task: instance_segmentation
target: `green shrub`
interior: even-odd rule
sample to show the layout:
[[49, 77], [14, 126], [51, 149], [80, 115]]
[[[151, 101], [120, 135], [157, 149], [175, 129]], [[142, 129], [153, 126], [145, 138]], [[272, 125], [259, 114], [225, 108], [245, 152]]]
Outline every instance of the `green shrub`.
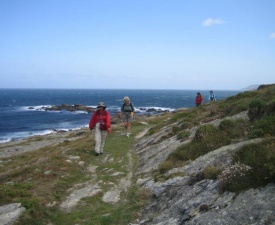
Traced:
[[266, 109], [266, 115], [275, 115], [275, 100], [273, 100], [267, 104]]
[[216, 180], [221, 173], [222, 172], [221, 168], [214, 166], [207, 166], [203, 171], [204, 176], [207, 180], [208, 179]]
[[12, 199], [19, 197], [20, 198], [26, 198], [31, 196], [31, 191], [32, 185], [30, 184], [17, 183], [13, 183], [11, 184], [4, 184], [0, 185], [0, 200], [2, 203], [12, 201]]
[[181, 120], [182, 121], [190, 121], [197, 116], [194, 114], [195, 113], [191, 111], [194, 109], [189, 109], [191, 110], [187, 110], [182, 112], [177, 112], [176, 115], [175, 113], [171, 119], [171, 121], [175, 121], [173, 122]]
[[263, 116], [265, 109], [266, 104], [263, 100], [259, 99], [255, 99], [251, 101], [249, 105], [248, 116], [250, 120], [251, 121], [255, 121], [259, 119]]
[[275, 135], [275, 115], [269, 115], [271, 116], [266, 116], [256, 122], [255, 122], [250, 135], [250, 138], [262, 137], [266, 137], [273, 136]]
[[223, 131], [226, 131], [231, 130], [235, 128], [235, 124], [233, 120], [225, 119], [224, 120], [223, 119], [219, 125], [219, 129]]
[[211, 124], [207, 124], [207, 125], [202, 126], [197, 129], [194, 139], [192, 140], [192, 144], [196, 145], [198, 145], [194, 147], [198, 147], [201, 148], [196, 150], [199, 151], [204, 154], [208, 152], [216, 149], [222, 146], [226, 145], [230, 143], [228, 139], [224, 133], [220, 132], [220, 130], [218, 128]]
[[249, 132], [251, 128], [250, 129], [250, 125], [249, 121], [242, 119], [234, 120], [224, 119], [219, 125], [219, 129], [223, 132], [224, 132], [227, 137], [227, 138], [232, 139], [236, 139], [236, 138], [240, 139], [246, 136]]
[[173, 162], [180, 161], [187, 161], [192, 158], [193, 158], [193, 154], [191, 150], [191, 143], [187, 143], [189, 144], [185, 144], [180, 146], [173, 152], [168, 156], [168, 160], [172, 160]]
[[236, 192], [238, 193], [244, 190], [249, 188], [251, 185], [252, 170], [251, 167], [244, 164], [237, 163], [225, 169], [218, 177], [218, 186], [220, 191], [222, 192], [227, 191]]
[[234, 162], [238, 162], [247, 165], [251, 167], [253, 171], [253, 177], [252, 179], [253, 187], [257, 187], [262, 186], [270, 182], [275, 182], [275, 140], [271, 139], [263, 142], [262, 143], [252, 144], [244, 146], [238, 151], [234, 154], [233, 159]]
[[180, 126], [182, 129], [187, 129], [189, 127], [190, 123], [185, 121], [181, 123]]
[[242, 101], [238, 102], [233, 102], [230, 104], [227, 102], [226, 104], [224, 103], [220, 105], [221, 110], [222, 109], [224, 117], [225, 116], [229, 116], [234, 115], [243, 111], [249, 110], [248, 109], [248, 103], [245, 101]]
[[229, 141], [225, 134], [222, 132], [216, 127], [210, 124], [202, 126], [196, 131], [196, 133], [194, 139], [189, 143], [178, 147], [176, 150], [169, 155], [168, 160], [177, 161], [184, 161], [193, 160], [199, 157], [200, 156], [205, 154], [222, 146], [229, 144]]
[[39, 203], [37, 199], [23, 199], [19, 202], [21, 202], [22, 206], [26, 208], [26, 209], [30, 209], [39, 207]]
[[188, 131], [183, 131], [185, 132], [180, 132], [177, 136], [177, 140], [180, 140], [188, 138], [190, 136], [190, 132]]
[[162, 162], [159, 166], [159, 170], [160, 174], [163, 174], [168, 171], [174, 167], [174, 163], [171, 161], [166, 161]]
[[183, 129], [179, 126], [173, 126], [172, 129], [172, 133], [174, 134], [178, 133]]

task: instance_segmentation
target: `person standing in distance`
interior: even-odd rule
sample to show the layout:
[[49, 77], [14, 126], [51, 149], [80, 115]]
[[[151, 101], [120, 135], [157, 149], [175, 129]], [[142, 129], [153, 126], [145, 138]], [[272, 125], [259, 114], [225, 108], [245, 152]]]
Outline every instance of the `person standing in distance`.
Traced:
[[95, 142], [95, 153], [97, 156], [104, 153], [103, 152], [103, 151], [107, 134], [107, 132], [110, 132], [111, 125], [110, 118], [110, 113], [104, 109], [106, 109], [104, 102], [99, 102], [97, 109], [93, 114], [90, 120], [89, 125], [90, 130], [93, 130], [94, 128]]
[[216, 97], [213, 91], [211, 90], [209, 94], [209, 101], [216, 101]]
[[198, 106], [202, 104], [203, 98], [203, 97], [200, 92], [197, 92], [197, 95], [195, 101], [196, 106]]
[[123, 99], [124, 102], [121, 107], [121, 113], [123, 116], [124, 126], [126, 129], [126, 135], [128, 138], [131, 133], [131, 123], [133, 119], [134, 115], [134, 108], [131, 102], [130, 103], [130, 98], [127, 96], [126, 95]]

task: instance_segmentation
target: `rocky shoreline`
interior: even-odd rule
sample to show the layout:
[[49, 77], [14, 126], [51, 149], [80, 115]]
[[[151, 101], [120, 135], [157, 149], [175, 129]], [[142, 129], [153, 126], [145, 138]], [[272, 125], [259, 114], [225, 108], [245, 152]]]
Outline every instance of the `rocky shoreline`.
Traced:
[[[89, 113], [93, 112], [97, 109], [96, 108], [90, 107], [84, 105], [78, 104], [71, 105], [67, 104], [63, 104], [59, 105], [56, 105], [48, 107], [44, 107], [44, 106], [36, 110], [54, 111], [63, 111], [63, 110], [72, 112], [79, 111], [83, 111]], [[27, 109], [34, 109], [34, 107], [30, 107]]]
[[[26, 152], [29, 152], [37, 150], [43, 147], [54, 145], [61, 143], [65, 141], [72, 141], [76, 140], [81, 137], [82, 134], [89, 132], [91, 132], [88, 127], [83, 127], [76, 130], [68, 130], [70, 131], [63, 130], [53, 130], [53, 133], [48, 134], [44, 135], [37, 135], [28, 137], [18, 140], [8, 142], [0, 143], [0, 159], [9, 157]], [[119, 114], [113, 116], [111, 121], [112, 127], [122, 124], [122, 119]], [[158, 115], [140, 115], [140, 114], [135, 116], [135, 120], [142, 121], [148, 119], [153, 118]]]
[[[60, 104], [62, 105], [47, 106], [43, 106], [35, 110], [53, 111], [65, 111], [74, 112], [81, 111], [85, 112], [90, 113], [94, 112], [97, 108], [87, 106], [80, 104], [68, 105], [70, 104]], [[158, 109], [153, 107], [149, 108], [139, 107], [141, 108], [136, 108], [137, 111], [139, 111], [147, 113], [160, 113], [169, 112], [169, 110]], [[29, 110], [33, 110], [36, 108], [32, 107], [28, 107]], [[118, 113], [120, 111], [115, 111], [115, 113]]]
[[82, 128], [78, 130], [59, 132], [53, 133], [45, 135], [38, 135], [24, 138], [24, 139], [13, 141], [2, 143], [0, 143], [0, 159], [9, 157], [20, 154], [25, 152], [29, 152], [37, 150], [44, 147], [49, 146], [56, 145], [65, 141], [73, 141], [79, 139], [83, 133], [90, 132], [92, 132], [87, 128]]

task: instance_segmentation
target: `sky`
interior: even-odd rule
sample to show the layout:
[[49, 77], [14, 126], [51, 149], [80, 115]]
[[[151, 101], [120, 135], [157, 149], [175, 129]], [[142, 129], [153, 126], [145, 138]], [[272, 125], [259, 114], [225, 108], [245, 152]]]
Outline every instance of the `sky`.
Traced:
[[270, 84], [275, 83], [275, 0], [269, 0], [89, 0], [0, 0], [0, 88], [42, 88], [137, 89], [231, 90], [239, 90], [255, 84]]

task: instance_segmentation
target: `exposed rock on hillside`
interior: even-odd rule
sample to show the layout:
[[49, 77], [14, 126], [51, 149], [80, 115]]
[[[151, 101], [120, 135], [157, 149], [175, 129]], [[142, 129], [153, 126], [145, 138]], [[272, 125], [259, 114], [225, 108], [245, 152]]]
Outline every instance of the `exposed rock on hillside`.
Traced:
[[[275, 224], [275, 214], [273, 210], [275, 207], [275, 198], [274, 194], [275, 188], [275, 184], [270, 184], [265, 187], [258, 189], [251, 189], [240, 194], [226, 192], [220, 195], [217, 181], [205, 179], [201, 175], [201, 171], [208, 166], [215, 165], [222, 167], [228, 166], [231, 162], [231, 157], [233, 153], [244, 145], [251, 143], [258, 143], [264, 139], [259, 138], [236, 143], [221, 147], [202, 156], [180, 168], [175, 168], [167, 172], [166, 175], [181, 174], [185, 175], [175, 177], [162, 182], [155, 182], [151, 174], [167, 157], [172, 152], [181, 144], [190, 142], [197, 128], [195, 127], [190, 130], [191, 134], [190, 139], [180, 143], [174, 136], [167, 139], [163, 138], [169, 133], [169, 129], [172, 129], [173, 123], [150, 137], [145, 137], [136, 144], [136, 151], [140, 158], [140, 163], [137, 172], [140, 178], [137, 183], [151, 191], [155, 197], [149, 206], [143, 211], [139, 225], [144, 224], [149, 225], [153, 224], [157, 225], [206, 224], [216, 225], [225, 224]], [[231, 117], [227, 117], [227, 119], [248, 119], [246, 111]], [[221, 120], [216, 120], [209, 123], [218, 126]]]
[[20, 203], [12, 203], [7, 205], [1, 206], [0, 207], [0, 224], [3, 225], [9, 225], [13, 224], [26, 209], [23, 207], [22, 207]]
[[[35, 182], [42, 185], [38, 190], [42, 190], [47, 181], [51, 182], [55, 177], [57, 182], [65, 177], [70, 177], [71, 171], [82, 171], [76, 175], [83, 175], [82, 179], [76, 180], [73, 184], [65, 185], [59, 198], [50, 198], [46, 196], [42, 203], [45, 207], [42, 214], [48, 210], [53, 212], [54, 207], [59, 207], [66, 218], [81, 217], [78, 213], [83, 207], [90, 212], [91, 206], [98, 210], [92, 200], [100, 204], [108, 204], [116, 209], [122, 206], [124, 210], [128, 205], [128, 200], [125, 196], [134, 196], [128, 190], [137, 187], [131, 183], [137, 179], [136, 184], [141, 187], [142, 197], [147, 199], [141, 206], [147, 205], [142, 211], [135, 211], [135, 216], [139, 214], [139, 220], [131, 221], [131, 225], [160, 225], [207, 224], [216, 225], [271, 224], [275, 225], [275, 183], [270, 183], [259, 188], [250, 189], [240, 192], [221, 192], [220, 184], [217, 178], [207, 179], [204, 172], [206, 168], [217, 168], [222, 170], [232, 165], [233, 155], [245, 146], [257, 146], [265, 141], [271, 141], [269, 150], [274, 151], [274, 101], [269, 101], [265, 105], [255, 98], [255, 93], [249, 92], [249, 95], [239, 95], [234, 99], [232, 104], [223, 104], [221, 108], [217, 107], [218, 101], [203, 108], [196, 108], [185, 111], [181, 109], [174, 113], [161, 115], [139, 115], [134, 122], [133, 131], [137, 126], [140, 131], [135, 137], [135, 144], [132, 146], [134, 138], [125, 138], [121, 119], [119, 113], [112, 117], [113, 131], [110, 136], [111, 140], [108, 150], [99, 158], [92, 156], [91, 132], [87, 127], [78, 131], [64, 132], [7, 143], [1, 143], [0, 148], [0, 165], [4, 169], [0, 176], [7, 186], [14, 185], [16, 180], [8, 178], [18, 174], [17, 159], [16, 155], [42, 149], [42, 154], [31, 154], [34, 158], [28, 158], [28, 163], [39, 167], [37, 171], [44, 166], [40, 176], [35, 175], [34, 180], [43, 176], [47, 177], [46, 182]], [[211, 138], [199, 140], [208, 144], [207, 140], [218, 140], [221, 144], [212, 148], [208, 151], [202, 151], [195, 157], [191, 157], [167, 168], [160, 174], [159, 166], [173, 153], [178, 153], [178, 147], [190, 146], [199, 135]], [[15, 220], [25, 211], [27, 217], [33, 216], [32, 210], [23, 208], [20, 203], [8, 204], [14, 200], [12, 199], [0, 208], [0, 224], [15, 224]], [[215, 135], [223, 133], [222, 127], [226, 129], [236, 122], [237, 126], [232, 126], [231, 133], [244, 136], [229, 138], [224, 142]], [[57, 154], [61, 158], [53, 162], [62, 162], [63, 168], [58, 168], [55, 175], [46, 162], [52, 156], [55, 160]], [[257, 125], [255, 121], [262, 122], [256, 131], [261, 132], [266, 128], [266, 136], [252, 136], [246, 135]], [[94, 219], [89, 216], [74, 224], [86, 223], [94, 224]], [[244, 101], [242, 97], [253, 98], [254, 105], [247, 107], [249, 100]], [[199, 132], [201, 128], [205, 128], [216, 133]], [[113, 157], [117, 150], [122, 149], [120, 157]], [[119, 145], [126, 140], [128, 141], [127, 147]], [[34, 171], [27, 168], [34, 168], [23, 165], [25, 171]], [[102, 215], [107, 218], [114, 210]], [[31, 181], [28, 173], [24, 181]], [[139, 160], [137, 168], [133, 171], [136, 166], [135, 158]], [[271, 162], [268, 166], [273, 168], [275, 163]], [[268, 120], [259, 120], [266, 115]], [[192, 153], [203, 145], [192, 149]], [[115, 149], [114, 145], [115, 141], [119, 144]], [[260, 86], [261, 90], [265, 90], [265, 86]], [[49, 219], [48, 224], [55, 224]], [[114, 223], [111, 219], [106, 224]], [[249, 111], [238, 112], [249, 108]], [[14, 160], [12, 166], [6, 168]], [[139, 202], [136, 198], [132, 202]], [[146, 205], [148, 199], [152, 201]], [[236, 104], [236, 100], [242, 103]]]

